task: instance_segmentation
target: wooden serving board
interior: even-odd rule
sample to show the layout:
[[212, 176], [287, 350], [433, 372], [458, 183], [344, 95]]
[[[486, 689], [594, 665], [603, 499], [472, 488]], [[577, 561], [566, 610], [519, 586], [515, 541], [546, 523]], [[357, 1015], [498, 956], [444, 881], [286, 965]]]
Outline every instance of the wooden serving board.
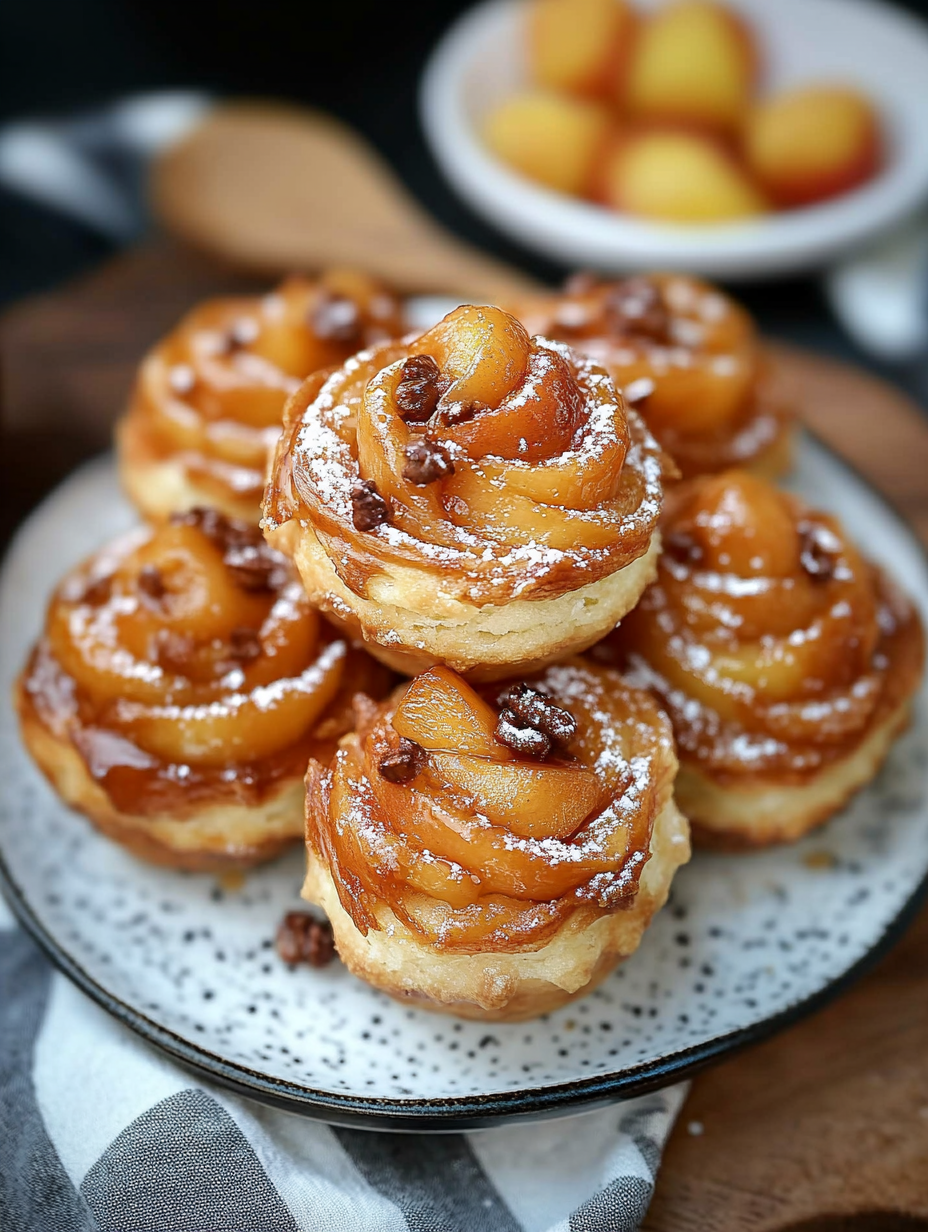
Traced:
[[[643, 1226], [649, 1232], [892, 1232], [928, 1228], [928, 909], [923, 911], [896, 949], [850, 991], [829, 1007], [771, 1040], [721, 1064], [697, 1079], [666, 1152], [653, 1204]], [[105, 447], [142, 352], [187, 309], [205, 295], [253, 289], [256, 284], [171, 244], [161, 242], [125, 255], [85, 279], [16, 306], [0, 320], [0, 374], [2, 378], [4, 530], [12, 525], [76, 463]], [[777, 345], [773, 355], [801, 394], [805, 417], [814, 430], [880, 488], [928, 542], [928, 421], [908, 399], [887, 385], [856, 369]]]

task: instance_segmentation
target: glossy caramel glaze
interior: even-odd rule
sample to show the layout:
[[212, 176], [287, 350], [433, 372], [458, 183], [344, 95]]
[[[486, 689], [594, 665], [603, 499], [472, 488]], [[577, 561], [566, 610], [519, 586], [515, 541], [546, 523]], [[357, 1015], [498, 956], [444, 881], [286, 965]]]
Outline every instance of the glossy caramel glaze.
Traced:
[[650, 274], [609, 282], [578, 274], [561, 294], [541, 296], [512, 307], [530, 332], [565, 341], [604, 366], [686, 477], [742, 465], [774, 474], [788, 459], [788, 436], [792, 415], [780, 390], [775, 389], [749, 315], [716, 287], [683, 275]]
[[[400, 585], [431, 572], [440, 580], [441, 597], [478, 606], [556, 597], [618, 571], [646, 554], [661, 506], [662, 453], [602, 369], [560, 345], [531, 338], [515, 319], [497, 308], [459, 307], [420, 338], [381, 345], [357, 356], [330, 377], [312, 377], [288, 405], [268, 488], [265, 525], [274, 543], [282, 526], [311, 528], [339, 578], [355, 595], [367, 597], [373, 579], [390, 574]], [[426, 356], [436, 362], [429, 419], [413, 420], [403, 406], [413, 359]], [[453, 470], [422, 484], [406, 477], [410, 448], [438, 445]], [[381, 525], [359, 530], [351, 493], [360, 480], [373, 487], [389, 513]]]
[[368, 656], [334, 637], [312, 610], [284, 560], [267, 548], [255, 527], [206, 511], [191, 511], [153, 531], [137, 531], [111, 544], [68, 576], [51, 599], [44, 631], [21, 677], [19, 698], [23, 722], [35, 722], [77, 750], [91, 779], [104, 790], [115, 810], [134, 816], [192, 816], [205, 806], [223, 802], [256, 806], [304, 772], [308, 756], [329, 757], [352, 721], [351, 698], [357, 689], [384, 696], [391, 677]]
[[[528, 681], [574, 717], [576, 732], [542, 761], [520, 754], [496, 738], [500, 685], [477, 692], [447, 668], [432, 668], [387, 702], [361, 715], [357, 733], [344, 739], [330, 771], [311, 761], [307, 779], [307, 840], [312, 852], [329, 870], [342, 906], [361, 934], [388, 928], [393, 918], [437, 950], [471, 953], [533, 951], [544, 945], [570, 917], [578, 928], [634, 903], [649, 851], [653, 822], [670, 799], [676, 763], [669, 723], [648, 694], [627, 686], [616, 673], [572, 658]], [[413, 739], [418, 752], [410, 781], [391, 781], [382, 768]]]
[[855, 751], [874, 730], [898, 712], [919, 684], [924, 662], [924, 635], [914, 606], [882, 572], [862, 558], [837, 521], [745, 472], [736, 471], [683, 483], [670, 497], [664, 523], [664, 548], [657, 579], [619, 629], [591, 652], [596, 660], [615, 665], [639, 685], [653, 689], [672, 718], [680, 760], [721, 785], [804, 784]]
[[143, 361], [128, 412], [119, 429], [120, 462], [127, 490], [146, 516], [161, 517], [192, 504], [209, 504], [233, 515], [258, 520], [269, 454], [279, 431], [284, 403], [306, 376], [320, 368], [338, 365], [359, 349], [404, 332], [400, 301], [380, 284], [366, 276], [346, 271], [332, 271], [315, 280], [294, 276], [265, 297], [217, 299], [198, 306]]

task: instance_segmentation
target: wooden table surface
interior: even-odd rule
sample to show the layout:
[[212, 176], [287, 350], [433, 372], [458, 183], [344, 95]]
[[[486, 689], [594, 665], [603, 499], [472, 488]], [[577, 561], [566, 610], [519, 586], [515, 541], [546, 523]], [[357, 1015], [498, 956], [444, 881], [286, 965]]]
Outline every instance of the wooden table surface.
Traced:
[[[923, 910], [900, 944], [846, 995], [798, 1025], [699, 1076], [669, 1144], [644, 1228], [649, 1232], [812, 1232], [928, 1230], [928, 911]], [[105, 447], [142, 352], [190, 306], [205, 295], [252, 288], [253, 282], [161, 241], [115, 260], [86, 279], [15, 306], [0, 322], [0, 371], [2, 375], [3, 497], [1, 533], [7, 532], [75, 463]], [[814, 429], [879, 487], [928, 542], [928, 421], [903, 395], [859, 370], [778, 346], [774, 353], [802, 394], [803, 414]]]

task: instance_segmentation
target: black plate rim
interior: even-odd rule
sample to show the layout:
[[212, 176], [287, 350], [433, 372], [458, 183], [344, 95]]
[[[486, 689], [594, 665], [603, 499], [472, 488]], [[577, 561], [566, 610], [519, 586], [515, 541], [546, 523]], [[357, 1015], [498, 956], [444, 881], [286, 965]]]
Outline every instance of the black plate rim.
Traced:
[[[639, 1096], [693, 1076], [716, 1061], [761, 1042], [818, 1011], [841, 994], [882, 959], [900, 939], [928, 897], [928, 871], [871, 947], [843, 972], [815, 992], [775, 1014], [654, 1061], [642, 1062], [619, 1073], [599, 1075], [538, 1088], [434, 1099], [363, 1097], [306, 1088], [227, 1061], [160, 1025], [107, 991], [61, 946], [38, 919], [12, 875], [0, 847], [0, 889], [18, 921], [59, 970], [105, 1011], [186, 1068], [237, 1094], [326, 1123], [354, 1128], [400, 1132], [457, 1132], [515, 1121], [539, 1120], [589, 1110], [598, 1105]], [[806, 427], [802, 430], [861, 483], [886, 511], [928, 567], [928, 550], [893, 504], [853, 465]]]

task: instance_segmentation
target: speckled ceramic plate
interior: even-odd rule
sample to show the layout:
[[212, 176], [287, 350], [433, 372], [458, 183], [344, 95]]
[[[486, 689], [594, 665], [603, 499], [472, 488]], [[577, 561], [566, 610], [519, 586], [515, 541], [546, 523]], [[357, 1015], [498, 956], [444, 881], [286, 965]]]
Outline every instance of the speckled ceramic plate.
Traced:
[[[490, 1026], [438, 1016], [395, 1004], [340, 968], [288, 970], [274, 955], [272, 937], [284, 911], [299, 905], [300, 852], [253, 873], [234, 891], [205, 876], [174, 874], [139, 864], [59, 803], [21, 748], [9, 708], [2, 716], [0, 870], [12, 908], [68, 976], [116, 1016], [180, 1061], [248, 1095], [331, 1121], [410, 1129], [458, 1128], [570, 1110], [666, 1084], [789, 1023], [837, 992], [897, 935], [919, 899], [928, 867], [928, 712], [923, 694], [914, 725], [898, 744], [880, 778], [828, 826], [796, 846], [742, 858], [698, 854], [675, 880], [671, 902], [650, 928], [639, 951], [590, 997], [530, 1024]], [[46, 594], [65, 568], [133, 521], [108, 458], [85, 467], [59, 489], [22, 528], [9, 557], [0, 591], [0, 646], [4, 682], [10, 682], [40, 624]], [[866, 485], [820, 445], [806, 440], [794, 485], [821, 506], [836, 510], [870, 555], [884, 562], [928, 610], [925, 558], [912, 534]]]

